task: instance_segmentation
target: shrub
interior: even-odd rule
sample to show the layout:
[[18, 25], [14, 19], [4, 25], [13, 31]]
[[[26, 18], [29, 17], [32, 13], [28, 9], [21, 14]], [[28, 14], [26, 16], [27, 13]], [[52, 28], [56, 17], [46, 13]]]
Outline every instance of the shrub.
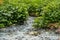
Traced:
[[48, 3], [52, 1], [53, 0], [48, 1], [50, 0], [34, 0], [32, 1], [31, 1], [28, 11], [30, 15], [35, 16], [40, 16], [41, 11], [42, 13], [42, 8], [46, 6]]
[[35, 19], [33, 25], [33, 27], [38, 29], [39, 28], [49, 28], [46, 26], [50, 23], [49, 22], [47, 19], [46, 21], [44, 17], [39, 17]]
[[[60, 22], [60, 1], [57, 1], [57, 0], [51, 2], [48, 5], [42, 8], [43, 11], [41, 12], [41, 16], [38, 18], [36, 18], [33, 25], [33, 27], [37, 27], [37, 28], [50, 28], [51, 26], [50, 24], [54, 24], [54, 25], [51, 25], [54, 26], [54, 28], [58, 28], [59, 26], [56, 27], [56, 25], [59, 25], [60, 24], [59, 22]], [[58, 23], [58, 24], [55, 23]], [[56, 24], [56, 25], [55, 24]], [[50, 26], [49, 26], [50, 25]], [[55, 25], [55, 26], [54, 25]]]
[[[42, 8], [45, 7], [48, 3], [52, 2], [53, 0], [51, 0], [49, 1], [49, 0], [38, 0], [38, 1], [37, 0], [7, 0], [10, 4], [13, 4], [17, 6], [20, 5], [21, 7], [22, 5], [24, 6], [27, 7], [27, 9], [30, 16], [40, 16], [40, 14], [42, 12]], [[24, 4], [24, 5], [23, 4]]]
[[23, 24], [24, 22], [27, 18], [28, 14], [27, 10], [24, 5], [20, 6], [18, 4], [18, 6], [14, 4], [10, 4], [8, 1], [7, 3], [3, 2], [5, 3], [1, 6], [0, 7], [0, 28], [9, 26], [13, 24]]
[[[60, 20], [60, 16], [59, 18], [60, 14], [60, 3], [56, 0], [57, 1], [53, 1], [47, 5], [47, 6], [42, 9], [45, 16], [47, 20], [50, 20], [52, 22], [56, 22]], [[42, 15], [43, 15], [43, 14], [42, 13]]]

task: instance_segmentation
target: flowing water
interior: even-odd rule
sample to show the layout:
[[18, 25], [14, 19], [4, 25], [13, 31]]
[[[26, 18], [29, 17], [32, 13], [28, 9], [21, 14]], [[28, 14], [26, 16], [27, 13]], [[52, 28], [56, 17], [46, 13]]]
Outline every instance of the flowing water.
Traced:
[[4, 28], [0, 29], [0, 40], [58, 40], [58, 39], [60, 35], [56, 34], [55, 33], [51, 31], [49, 32], [50, 31], [40, 30], [41, 32], [42, 33], [36, 36], [31, 35], [27, 34], [29, 31], [34, 31], [31, 29], [35, 29], [32, 27], [33, 20], [34, 22], [34, 17], [29, 17], [27, 21], [24, 25], [18, 25], [6, 28]]

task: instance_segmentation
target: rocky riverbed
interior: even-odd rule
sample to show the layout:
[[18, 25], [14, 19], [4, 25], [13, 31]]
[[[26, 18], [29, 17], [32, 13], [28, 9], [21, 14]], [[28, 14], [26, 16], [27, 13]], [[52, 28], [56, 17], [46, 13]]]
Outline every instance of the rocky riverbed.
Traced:
[[26, 24], [19, 26], [21, 25], [16, 25], [11, 27], [5, 28], [0, 29], [0, 40], [59, 40], [60, 38], [60, 34], [55, 34], [55, 32], [54, 31], [46, 30], [48, 31], [44, 30], [40, 30], [36, 31], [32, 26], [32, 24], [34, 20], [35, 17], [29, 17], [27, 21], [27, 23], [24, 23]]

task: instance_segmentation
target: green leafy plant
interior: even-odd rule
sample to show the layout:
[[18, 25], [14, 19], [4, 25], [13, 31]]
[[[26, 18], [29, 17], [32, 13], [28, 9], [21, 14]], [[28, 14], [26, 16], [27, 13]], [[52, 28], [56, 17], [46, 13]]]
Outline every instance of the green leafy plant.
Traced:
[[[51, 25], [52, 25], [54, 28], [58, 28], [59, 27], [59, 22], [60, 22], [60, 1], [59, 2], [57, 0], [55, 1], [50, 2], [48, 5], [42, 8], [43, 11], [41, 12], [41, 16], [40, 17], [35, 19], [34, 24], [33, 24], [33, 27], [35, 27], [36, 28], [37, 27], [37, 28], [51, 28]], [[55, 26], [58, 25], [57, 27]], [[43, 17], [41, 18], [41, 17]], [[50, 24], [52, 24], [50, 25]]]
[[[20, 6], [15, 4], [11, 4], [7, 1], [7, 3], [4, 2], [4, 4], [0, 6], [0, 28], [2, 28], [2, 27], [7, 27], [7, 26], [10, 26], [14, 24], [24, 24], [24, 21], [26, 21], [28, 14], [26, 7], [24, 5]], [[7, 4], [8, 3], [8, 4]], [[5, 5], [4, 5], [5, 4]]]

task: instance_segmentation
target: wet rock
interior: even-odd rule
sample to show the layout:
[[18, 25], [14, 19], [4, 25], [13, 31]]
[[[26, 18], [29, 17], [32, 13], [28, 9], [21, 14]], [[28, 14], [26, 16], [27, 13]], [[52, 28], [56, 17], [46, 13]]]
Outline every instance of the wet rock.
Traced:
[[34, 17], [38, 17], [40, 15], [37, 13], [29, 13], [30, 16]]
[[60, 38], [56, 39], [59, 40], [60, 40]]
[[58, 28], [55, 32], [58, 34], [60, 34], [60, 28]]
[[22, 40], [23, 39], [19, 36], [14, 39], [18, 40]]
[[28, 34], [36, 36], [40, 34], [41, 33], [36, 31], [32, 31], [28, 33]]
[[52, 30], [53, 30], [59, 27], [59, 23], [51, 23], [47, 26]]

